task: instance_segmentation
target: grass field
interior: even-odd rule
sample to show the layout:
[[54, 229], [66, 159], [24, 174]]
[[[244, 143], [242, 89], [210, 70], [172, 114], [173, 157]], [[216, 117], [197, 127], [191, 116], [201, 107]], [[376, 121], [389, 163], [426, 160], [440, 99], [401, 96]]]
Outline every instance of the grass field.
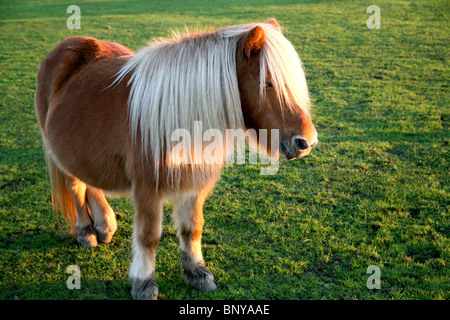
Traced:
[[[318, 0], [292, 1], [100, 1], [12, 1], [0, 0], [0, 299], [131, 299], [127, 278], [130, 254], [133, 208], [127, 197], [112, 198], [110, 202], [117, 215], [119, 228], [111, 244], [87, 250], [65, 238], [65, 232], [57, 227], [51, 208], [49, 184], [34, 107], [35, 78], [40, 60], [61, 40], [72, 35], [86, 35], [124, 44], [135, 50], [156, 36], [167, 36], [173, 28], [229, 25], [277, 18], [302, 58], [313, 104], [313, 113], [320, 143], [307, 158], [283, 163], [275, 176], [260, 176], [259, 165], [227, 166], [214, 192], [205, 204], [204, 257], [218, 284], [218, 290], [204, 294], [183, 284], [176, 233], [170, 217], [173, 206], [166, 206], [162, 239], [157, 252], [157, 278], [160, 288], [160, 299], [450, 299], [449, 153], [449, 26], [450, 4], [449, 0], [403, 1], [322, 1]], [[68, 30], [66, 7], [76, 3], [81, 9], [81, 30]], [[368, 29], [366, 8], [374, 3], [381, 8], [381, 29]], [[79, 265], [81, 272], [81, 290], [69, 290], [66, 285], [69, 265]], [[381, 269], [381, 289], [369, 289], [366, 284], [370, 264]]]

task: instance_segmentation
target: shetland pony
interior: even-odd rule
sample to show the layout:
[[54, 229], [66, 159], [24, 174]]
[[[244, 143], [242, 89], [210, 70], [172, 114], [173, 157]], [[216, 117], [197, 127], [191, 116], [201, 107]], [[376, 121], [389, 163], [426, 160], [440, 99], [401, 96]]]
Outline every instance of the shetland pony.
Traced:
[[[135, 210], [132, 240], [132, 262], [129, 269], [132, 297], [136, 299], [156, 299], [158, 291], [155, 275], [155, 252], [160, 239], [163, 205], [169, 199], [174, 199], [175, 209], [173, 215], [180, 243], [181, 261], [186, 283], [204, 291], [216, 290], [213, 274], [206, 268], [201, 249], [201, 239], [203, 224], [203, 204], [219, 178], [222, 167], [221, 163], [208, 164], [204, 162], [174, 165], [171, 160], [171, 133], [178, 128], [194, 131], [194, 122], [201, 121], [204, 129], [267, 129], [270, 143], [270, 130], [279, 130], [280, 141], [275, 145], [268, 144], [267, 149], [290, 159], [299, 158], [309, 153], [317, 142], [317, 134], [311, 119], [309, 96], [300, 58], [291, 43], [284, 37], [276, 20], [271, 19], [265, 22], [222, 28], [214, 31], [179, 34], [170, 39], [157, 39], [136, 53], [122, 45], [86, 37], [72, 37], [61, 42], [42, 61], [38, 72], [35, 101], [51, 183], [52, 199], [55, 213], [59, 210], [72, 228], [72, 233], [83, 247], [92, 248], [100, 242], [109, 243], [117, 228], [114, 212], [108, 204], [102, 190], [117, 191], [130, 191]], [[261, 137], [256, 136], [257, 145]], [[224, 155], [231, 150], [223, 150]]]

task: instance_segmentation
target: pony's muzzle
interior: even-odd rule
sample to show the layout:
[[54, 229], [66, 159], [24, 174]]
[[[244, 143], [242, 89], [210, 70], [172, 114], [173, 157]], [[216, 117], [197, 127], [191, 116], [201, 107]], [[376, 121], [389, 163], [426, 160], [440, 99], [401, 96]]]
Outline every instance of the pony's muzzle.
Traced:
[[317, 143], [317, 138], [310, 143], [303, 137], [299, 135], [295, 135], [289, 140], [283, 138], [280, 142], [280, 152], [286, 159], [291, 160], [296, 158], [300, 158], [308, 154], [311, 150]]

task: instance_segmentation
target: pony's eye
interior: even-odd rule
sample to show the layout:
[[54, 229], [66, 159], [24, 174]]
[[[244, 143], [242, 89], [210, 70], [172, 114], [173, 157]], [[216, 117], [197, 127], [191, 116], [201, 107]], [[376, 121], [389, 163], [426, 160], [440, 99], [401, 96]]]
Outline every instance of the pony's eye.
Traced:
[[[266, 90], [268, 88], [272, 88], [273, 86], [271, 82], [267, 81], [265, 82], [265, 86]], [[261, 86], [261, 82], [259, 81], [258, 80], [258, 85]]]

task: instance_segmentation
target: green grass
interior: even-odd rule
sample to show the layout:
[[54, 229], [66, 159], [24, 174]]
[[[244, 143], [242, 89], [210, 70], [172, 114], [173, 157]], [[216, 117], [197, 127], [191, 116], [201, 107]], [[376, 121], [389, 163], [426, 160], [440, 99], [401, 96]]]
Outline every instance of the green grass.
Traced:
[[[162, 239], [157, 252], [157, 278], [160, 288], [160, 299], [449, 299], [449, 154], [449, 25], [450, 1], [375, 1], [381, 9], [381, 30], [368, 30], [366, 9], [372, 1], [167, 1], [76, 1], [82, 10], [81, 30], [67, 30], [66, 25], [68, 3], [55, 1], [2, 1], [0, 10], [0, 299], [130, 299], [130, 287], [127, 281], [133, 209], [128, 198], [113, 198], [110, 202], [118, 217], [119, 229], [112, 243], [88, 251], [69, 241], [57, 226], [51, 209], [50, 191], [33, 101], [37, 68], [41, 59], [62, 39], [74, 35], [86, 35], [121, 43], [137, 50], [154, 36], [167, 36], [172, 28], [228, 25], [277, 18], [302, 58], [314, 106], [313, 112], [320, 143], [307, 158], [283, 163], [275, 176], [260, 176], [258, 165], [227, 166], [214, 192], [205, 204], [204, 257], [219, 284], [214, 293], [201, 293], [183, 284], [175, 229], [170, 220], [171, 206], [166, 206]], [[66, 268], [74, 264], [81, 268], [81, 290], [68, 290]], [[366, 269], [372, 264], [381, 268], [381, 290], [368, 290]]]

